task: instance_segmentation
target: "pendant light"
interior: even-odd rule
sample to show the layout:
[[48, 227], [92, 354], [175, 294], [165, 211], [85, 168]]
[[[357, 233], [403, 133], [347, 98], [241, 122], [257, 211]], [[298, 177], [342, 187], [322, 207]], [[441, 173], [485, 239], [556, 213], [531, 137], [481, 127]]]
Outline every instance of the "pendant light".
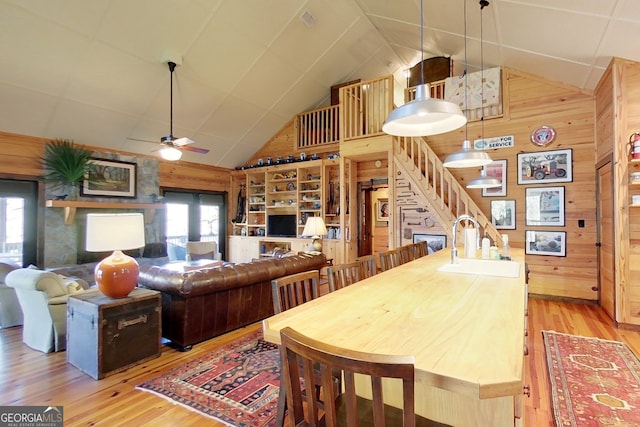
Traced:
[[463, 126], [467, 122], [467, 118], [456, 104], [441, 99], [431, 98], [429, 85], [424, 83], [423, 15], [423, 0], [420, 1], [420, 36], [421, 58], [421, 84], [416, 87], [415, 99], [391, 111], [381, 129], [388, 134], [398, 136], [427, 136], [450, 132]]
[[[490, 164], [492, 160], [486, 151], [472, 148], [468, 136], [468, 125], [465, 125], [465, 139], [463, 142], [461, 150], [447, 156], [444, 161], [443, 166], [447, 168], [460, 168], [481, 167]], [[465, 59], [464, 82], [464, 96], [465, 112], [468, 108], [467, 83], [467, 78], [468, 72], [467, 68], [468, 64], [467, 59], [467, 8], [466, 6], [467, 0], [463, 0], [464, 6], [464, 53]], [[481, 109], [484, 98], [482, 95]], [[481, 35], [481, 50], [482, 48], [482, 33]], [[481, 80], [481, 87], [483, 87], [483, 83]], [[482, 119], [482, 124], [484, 123]]]
[[[482, 12], [485, 7], [489, 5], [489, 0], [480, 0], [480, 12], [481, 20], [480, 24], [481, 68], [481, 105], [482, 110], [481, 117], [481, 136], [484, 141], [484, 104], [483, 106], [484, 98], [484, 77], [483, 42], [482, 44], [483, 36]], [[486, 169], [484, 166], [480, 173], [480, 177], [471, 180], [466, 187], [471, 189], [486, 188], [494, 188], [499, 187], [502, 185], [501, 181], [494, 177], [488, 177]], [[507, 177], [503, 177], [504, 180]]]

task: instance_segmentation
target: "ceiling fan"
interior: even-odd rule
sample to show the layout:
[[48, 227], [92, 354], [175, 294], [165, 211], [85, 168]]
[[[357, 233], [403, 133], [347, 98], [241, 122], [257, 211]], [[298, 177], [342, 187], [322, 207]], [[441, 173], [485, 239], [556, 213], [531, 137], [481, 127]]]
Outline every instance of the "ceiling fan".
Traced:
[[[179, 160], [182, 155], [182, 150], [189, 151], [201, 154], [205, 154], [210, 151], [207, 149], [191, 146], [195, 142], [189, 138], [185, 137], [176, 138], [173, 134], [173, 73], [177, 64], [172, 61], [168, 61], [167, 64], [170, 71], [170, 132], [168, 136], [163, 136], [160, 140], [162, 147], [158, 150], [161, 156], [166, 160]], [[156, 142], [141, 139], [129, 138], [128, 139], [137, 141], [154, 143]]]

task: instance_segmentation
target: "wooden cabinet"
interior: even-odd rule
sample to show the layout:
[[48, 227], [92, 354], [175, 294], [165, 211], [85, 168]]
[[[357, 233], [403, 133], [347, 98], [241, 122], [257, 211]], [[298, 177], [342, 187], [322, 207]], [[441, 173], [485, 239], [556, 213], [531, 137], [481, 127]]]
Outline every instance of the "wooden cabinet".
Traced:
[[[239, 173], [235, 174], [235, 185], [239, 190], [242, 186], [246, 186], [246, 215], [242, 222], [232, 222], [232, 230], [229, 261], [234, 262], [244, 262], [260, 256], [261, 245], [260, 241], [282, 238], [269, 229], [269, 217], [276, 215], [295, 216], [295, 234], [298, 238], [302, 235], [307, 219], [311, 216], [322, 216], [329, 232], [323, 239], [323, 244], [326, 248], [325, 253], [337, 263], [346, 261], [344, 248], [350, 237], [350, 202], [348, 196], [351, 190], [355, 195], [355, 184], [352, 190], [349, 186], [351, 181], [349, 163], [341, 158], [313, 160], [261, 167], [245, 171], [243, 175]], [[285, 241], [301, 241], [290, 248], [295, 251], [305, 249], [309, 242], [305, 239], [286, 238]], [[240, 237], [244, 237], [255, 240], [245, 240]]]

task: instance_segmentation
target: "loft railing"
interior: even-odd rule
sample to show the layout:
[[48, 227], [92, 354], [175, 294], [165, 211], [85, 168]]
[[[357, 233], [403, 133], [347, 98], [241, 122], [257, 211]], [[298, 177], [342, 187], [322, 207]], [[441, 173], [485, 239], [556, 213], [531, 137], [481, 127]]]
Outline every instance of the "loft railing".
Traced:
[[295, 118], [296, 148], [301, 149], [312, 147], [324, 146], [354, 139], [382, 134], [382, 124], [393, 107], [393, 81], [392, 76], [361, 82], [340, 88], [340, 104], [299, 114]]
[[413, 180], [419, 183], [425, 194], [433, 201], [442, 222], [446, 224], [452, 224], [457, 217], [463, 214], [471, 215], [477, 220], [483, 231], [487, 233], [492, 240], [498, 242], [502, 241], [501, 234], [482, 211], [470, 197], [463, 186], [459, 184], [449, 170], [444, 167], [442, 162], [422, 137], [394, 137], [394, 157], [403, 164]]

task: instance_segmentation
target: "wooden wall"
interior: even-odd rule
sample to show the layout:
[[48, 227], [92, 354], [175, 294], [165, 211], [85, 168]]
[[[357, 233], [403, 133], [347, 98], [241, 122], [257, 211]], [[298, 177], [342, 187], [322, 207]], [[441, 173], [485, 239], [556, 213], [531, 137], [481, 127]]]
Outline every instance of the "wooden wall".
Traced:
[[[525, 247], [525, 230], [567, 231], [567, 257], [527, 255], [526, 260], [531, 270], [529, 289], [531, 293], [589, 300], [597, 300], [597, 225], [595, 188], [594, 99], [593, 94], [568, 86], [509, 69], [503, 69], [503, 97], [505, 104], [503, 117], [484, 121], [484, 138], [511, 135], [515, 136], [515, 147], [489, 150], [493, 160], [507, 159], [507, 196], [494, 199], [516, 199], [516, 230], [501, 230], [507, 234], [513, 247]], [[517, 185], [517, 154], [562, 149], [573, 149], [573, 181], [564, 183]], [[525, 188], [542, 186], [565, 186], [565, 227], [537, 227], [525, 226]], [[442, 159], [449, 153], [459, 150], [465, 137], [465, 128], [453, 132], [428, 138], [429, 144]], [[542, 125], [552, 126], [557, 134], [555, 141], [543, 148], [537, 147], [530, 142], [531, 131]], [[471, 197], [485, 212], [489, 213], [491, 197], [482, 197], [482, 190], [469, 190]], [[479, 168], [451, 170], [462, 184], [479, 174]], [[483, 136], [481, 122], [468, 123], [468, 139], [473, 140]], [[584, 228], [578, 227], [578, 220], [585, 220]]]

